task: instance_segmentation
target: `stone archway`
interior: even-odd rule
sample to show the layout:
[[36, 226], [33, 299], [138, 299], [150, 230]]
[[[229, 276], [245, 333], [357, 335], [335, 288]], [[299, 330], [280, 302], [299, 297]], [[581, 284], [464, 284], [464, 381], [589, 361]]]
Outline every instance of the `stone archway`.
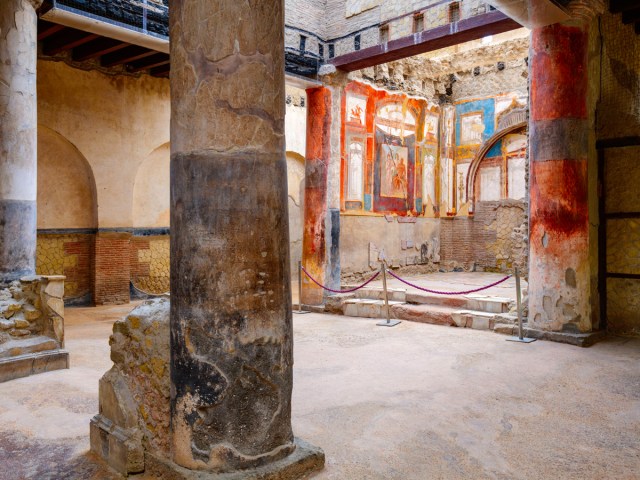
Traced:
[[482, 161], [495, 144], [507, 135], [526, 128], [528, 123], [527, 112], [525, 108], [515, 108], [505, 113], [499, 118], [497, 131], [484, 143], [473, 159], [470, 165], [467, 177], [466, 190], [466, 197], [469, 202], [470, 212], [474, 211], [475, 199], [475, 185], [477, 173], [480, 165]]

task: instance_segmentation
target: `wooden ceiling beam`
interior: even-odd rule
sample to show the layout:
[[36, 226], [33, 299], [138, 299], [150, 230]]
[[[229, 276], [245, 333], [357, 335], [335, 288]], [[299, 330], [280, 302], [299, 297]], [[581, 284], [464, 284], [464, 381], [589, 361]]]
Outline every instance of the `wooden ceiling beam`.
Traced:
[[470, 41], [516, 29], [521, 28], [520, 24], [498, 11], [490, 12], [463, 19], [458, 22], [444, 25], [393, 40], [388, 42], [333, 58], [329, 61], [339, 69], [349, 72], [413, 56]]
[[118, 51], [101, 56], [101, 65], [105, 67], [111, 67], [136, 61], [158, 53], [159, 52], [143, 47], [131, 45]]
[[72, 56], [73, 60], [80, 62], [89, 60], [110, 53], [123, 49], [130, 45], [114, 39], [103, 37], [101, 37], [73, 49]]
[[165, 65], [153, 68], [149, 71], [150, 75], [158, 77], [168, 78], [170, 73], [170, 62]]
[[83, 31], [67, 28], [50, 37], [50, 38], [44, 41], [43, 50], [44, 55], [51, 56], [55, 55], [64, 51], [69, 50], [98, 38], [98, 35], [89, 33]]
[[37, 40], [40, 41], [45, 39], [61, 31], [66, 28], [64, 25], [57, 24], [49, 22], [42, 20], [38, 20], [38, 29]]
[[133, 73], [168, 64], [170, 62], [170, 58], [168, 54], [162, 53], [158, 53], [144, 59], [131, 63], [127, 65], [127, 70]]

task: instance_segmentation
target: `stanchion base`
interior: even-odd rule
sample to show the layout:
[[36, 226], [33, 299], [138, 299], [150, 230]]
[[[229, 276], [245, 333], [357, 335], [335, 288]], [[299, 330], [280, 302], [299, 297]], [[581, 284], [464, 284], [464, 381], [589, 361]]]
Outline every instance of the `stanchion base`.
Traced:
[[379, 326], [392, 327], [397, 325], [401, 323], [401, 321], [397, 320], [390, 320], [389, 322], [385, 321], [380, 322], [375, 325]]
[[514, 337], [510, 337], [505, 340], [507, 341], [523, 343], [531, 343], [537, 340], [538, 339], [532, 338], [525, 338], [527, 337], [520, 339], [519, 337], [515, 336]]
[[293, 313], [296, 314], [306, 314], [311, 313], [313, 312], [307, 311], [298, 311], [294, 310]]

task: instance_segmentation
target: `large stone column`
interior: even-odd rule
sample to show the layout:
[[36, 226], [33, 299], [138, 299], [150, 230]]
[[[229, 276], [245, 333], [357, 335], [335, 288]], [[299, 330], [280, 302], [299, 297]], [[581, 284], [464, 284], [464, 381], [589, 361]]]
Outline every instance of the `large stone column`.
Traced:
[[590, 141], [594, 110], [588, 101], [589, 87], [589, 19], [594, 12], [588, 8], [589, 2], [577, 1], [572, 5], [576, 19], [569, 22], [535, 29], [531, 32], [530, 61], [531, 78], [530, 141], [530, 241], [529, 296], [529, 325], [535, 329], [576, 333], [591, 332], [594, 324], [592, 307], [597, 301], [597, 293], [593, 289], [594, 278], [593, 263], [590, 253], [591, 242], [595, 241], [589, 227], [589, 157], [595, 143]]
[[3, 0], [0, 4], [0, 283], [17, 279], [35, 272], [35, 255], [37, 228], [36, 207], [37, 185], [37, 112], [36, 89], [37, 29], [36, 9], [43, 0]]
[[[307, 129], [305, 175], [304, 224], [303, 233], [302, 263], [306, 270], [320, 283], [326, 284], [327, 253], [327, 221], [327, 190], [328, 170], [331, 159], [330, 140], [332, 104], [331, 92], [327, 87], [307, 88]], [[324, 297], [324, 291], [303, 274], [302, 281], [302, 294], [301, 303], [308, 305], [318, 305], [323, 303]]]
[[292, 339], [286, 170], [284, 142], [284, 6], [282, 0], [263, 0], [246, 3], [233, 0], [173, 0], [170, 6], [172, 111], [171, 118], [171, 409], [173, 462], [185, 468], [218, 472], [257, 468], [286, 457], [291, 458], [304, 449], [294, 440], [291, 425]]

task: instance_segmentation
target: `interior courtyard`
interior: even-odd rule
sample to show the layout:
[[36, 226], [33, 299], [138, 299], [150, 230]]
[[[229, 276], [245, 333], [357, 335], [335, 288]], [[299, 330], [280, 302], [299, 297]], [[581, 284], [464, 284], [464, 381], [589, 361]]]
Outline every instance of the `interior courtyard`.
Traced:
[[0, 11], [0, 464], [6, 479], [485, 479], [640, 479], [640, 35], [640, 4], [633, 0], [296, 0], [3, 0]]

